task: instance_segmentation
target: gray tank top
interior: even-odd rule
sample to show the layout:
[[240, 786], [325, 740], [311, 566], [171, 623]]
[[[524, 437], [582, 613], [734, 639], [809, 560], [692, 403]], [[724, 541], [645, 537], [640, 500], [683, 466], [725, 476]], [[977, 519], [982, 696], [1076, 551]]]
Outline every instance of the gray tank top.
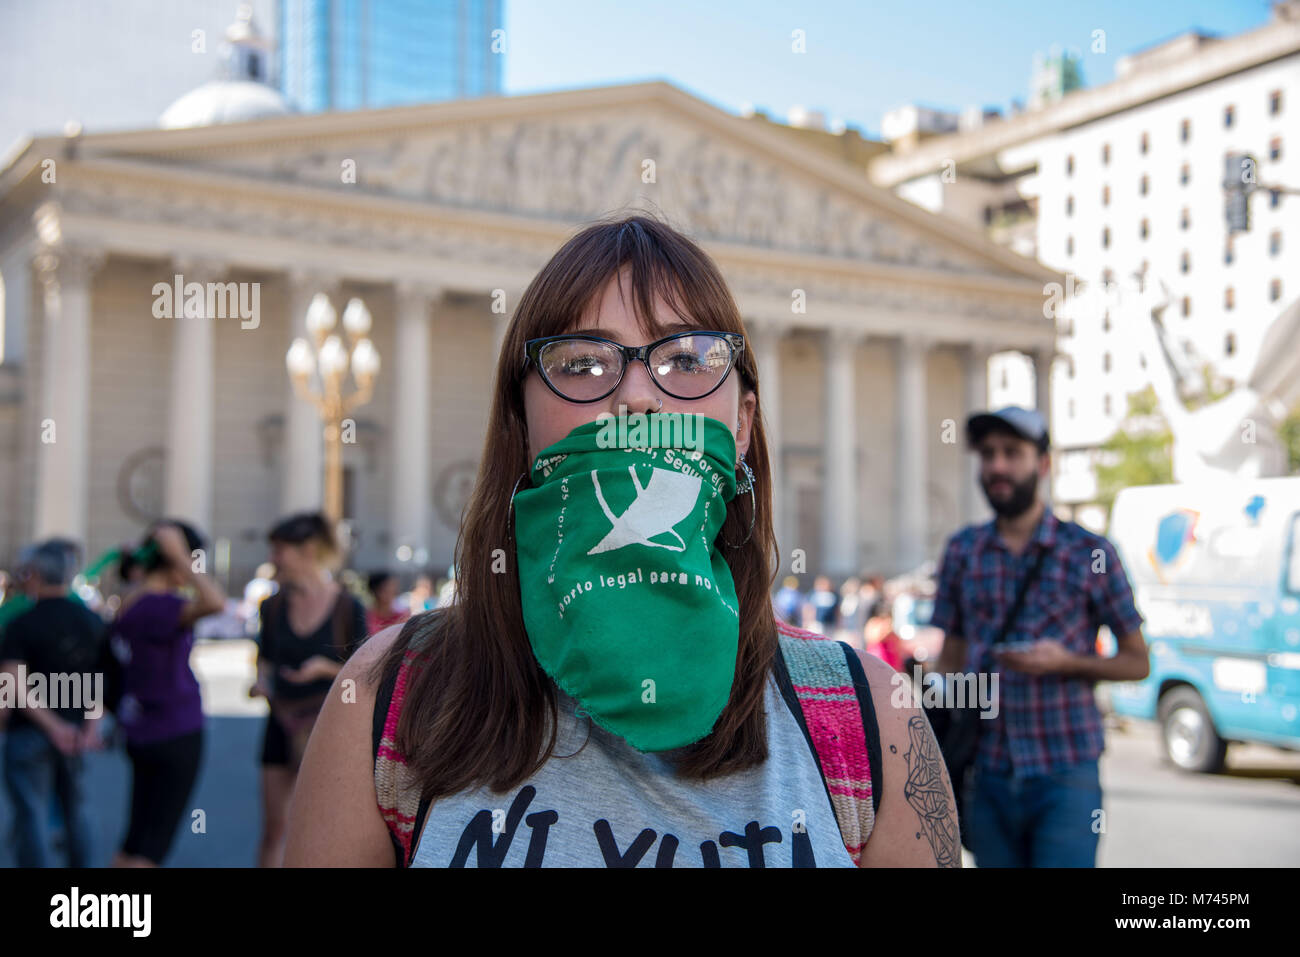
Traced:
[[808, 741], [784, 701], [774, 678], [769, 674], [765, 695], [769, 757], [761, 766], [706, 781], [684, 781], [675, 777], [668, 759], [673, 753], [645, 754], [576, 713], [576, 701], [557, 689], [559, 725], [554, 756], [534, 775], [511, 793], [499, 794], [484, 787], [434, 801], [429, 808], [411, 867], [718, 867], [853, 867]]

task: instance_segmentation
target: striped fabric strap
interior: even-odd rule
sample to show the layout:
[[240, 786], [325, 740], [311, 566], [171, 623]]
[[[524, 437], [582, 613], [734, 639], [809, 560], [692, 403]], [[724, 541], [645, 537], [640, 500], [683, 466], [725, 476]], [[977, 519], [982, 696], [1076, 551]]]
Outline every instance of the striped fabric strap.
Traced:
[[382, 816], [401, 852], [403, 866], [409, 866], [417, 812], [420, 801], [420, 793], [405, 757], [397, 748], [396, 738], [398, 721], [413, 667], [420, 655], [420, 649], [427, 634], [426, 630], [414, 635], [400, 665], [385, 719], [375, 763], [374, 781], [378, 805]]
[[821, 768], [846, 848], [856, 865], [874, 825], [874, 806], [872, 798], [872, 777], [862, 713], [842, 643], [778, 622], [778, 637], [793, 687], [800, 704]]

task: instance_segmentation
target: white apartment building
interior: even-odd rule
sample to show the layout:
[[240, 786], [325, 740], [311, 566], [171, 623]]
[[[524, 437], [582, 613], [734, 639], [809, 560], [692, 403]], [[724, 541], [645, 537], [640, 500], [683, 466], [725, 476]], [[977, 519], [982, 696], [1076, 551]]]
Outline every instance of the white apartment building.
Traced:
[[[1051, 428], [1058, 455], [1053, 498], [1062, 505], [1088, 503], [1095, 498], [1094, 453], [1126, 415], [1128, 395], [1152, 381], [1151, 362], [1166, 362], [1132, 306], [1139, 289], [1134, 273], [1168, 289], [1169, 303], [1163, 314], [1167, 348], [1189, 385], [1207, 363], [1216, 375], [1237, 385], [1250, 382], [1268, 326], [1300, 295], [1300, 195], [1260, 188], [1250, 199], [1250, 230], [1229, 236], [1225, 216], [1225, 156], [1239, 151], [1255, 157], [1258, 184], [1300, 190], [1300, 2], [1275, 4], [1271, 23], [1238, 36], [1219, 38], [1191, 33], [1121, 59], [1114, 83], [1073, 91], [1045, 109], [961, 124], [959, 132], [926, 136], [924, 128], [899, 134], [893, 150], [871, 162], [871, 179], [926, 208], [983, 227], [998, 241], [1082, 282], [1119, 284], [1110, 297], [1080, 299], [1058, 319], [1058, 354], [1051, 371]], [[1033, 368], [1023, 358], [994, 356], [988, 375], [992, 402], [1033, 400]]]

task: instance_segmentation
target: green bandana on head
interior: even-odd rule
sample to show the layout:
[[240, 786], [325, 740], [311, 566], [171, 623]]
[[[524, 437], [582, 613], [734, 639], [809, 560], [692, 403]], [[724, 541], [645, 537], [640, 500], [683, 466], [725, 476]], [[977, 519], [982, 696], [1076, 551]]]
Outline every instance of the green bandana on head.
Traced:
[[516, 549], [525, 627], [538, 663], [597, 724], [644, 752], [666, 751], [694, 743], [709, 734], [729, 699], [734, 675], [739, 635], [738, 601], [729, 566], [714, 544], [736, 490], [734, 436], [722, 421], [695, 415], [703, 428], [703, 442], [655, 448], [607, 447], [610, 430], [601, 421], [585, 424], [539, 454], [532, 469], [533, 486], [514, 495]]

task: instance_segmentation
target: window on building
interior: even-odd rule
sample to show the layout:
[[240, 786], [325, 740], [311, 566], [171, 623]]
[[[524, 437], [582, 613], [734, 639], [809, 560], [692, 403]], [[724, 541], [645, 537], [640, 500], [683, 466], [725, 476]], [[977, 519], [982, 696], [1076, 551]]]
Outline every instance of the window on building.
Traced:
[[1107, 143], [1102, 145], [1101, 158], [1103, 165], [1108, 165], [1110, 160], [1110, 145]]
[[1074, 379], [1076, 370], [1074, 356], [1067, 356], [1067, 377], [1070, 379]]
[[1103, 185], [1101, 201], [1103, 206], [1108, 206], [1110, 201], [1110, 190], [1108, 185]]
[[1189, 317], [1191, 312], [1191, 299], [1187, 296], [1183, 296], [1181, 302], [1182, 316], [1185, 318]]
[[1066, 216], [1072, 216], [1074, 209], [1074, 200], [1072, 195], [1068, 195], [1066, 201]]
[[1279, 207], [1281, 198], [1281, 191], [1278, 189], [1272, 189], [1269, 191], [1270, 195], [1270, 208], [1275, 209]]
[[1276, 302], [1282, 297], [1282, 281], [1278, 278], [1273, 278], [1270, 283], [1270, 302]]
[[1140, 140], [1140, 153], [1144, 155], [1148, 153], [1149, 149], [1149, 137], [1148, 133], [1144, 131], [1141, 135]]
[[1071, 154], [1066, 157], [1066, 172], [1067, 176], [1071, 176], [1074, 171], [1074, 156]]
[[1110, 232], [1109, 227], [1104, 227], [1102, 231], [1102, 238], [1101, 242], [1102, 248], [1109, 248], [1110, 242]]
[[1180, 184], [1183, 186], [1187, 186], [1190, 181], [1190, 165], [1185, 163], [1181, 165], [1180, 174]]
[[1102, 283], [1108, 285], [1114, 281], [1114, 270], [1108, 267], [1103, 269], [1102, 274]]
[[1282, 153], [1282, 142], [1281, 137], [1273, 137], [1270, 141], [1269, 153], [1271, 161], [1280, 161]]
[[1234, 108], [1231, 104], [1225, 107], [1224, 114], [1224, 124], [1225, 128], [1229, 128], [1233, 126], [1234, 116]]
[[1103, 313], [1102, 328], [1103, 332], [1109, 332], [1111, 328], [1111, 322], [1109, 312], [1109, 310], [1105, 310]]
[[1001, 375], [1000, 379], [1001, 383], [1001, 388], [1004, 390], [1008, 388], [1008, 375], [1005, 366], [1001, 371]]
[[1190, 211], [1188, 207], [1183, 207], [1180, 216], [1180, 228], [1183, 230], [1187, 230], [1190, 225]]
[[1140, 238], [1146, 240], [1149, 236], [1149, 219], [1143, 218], [1140, 223]]
[[1180, 138], [1181, 142], [1186, 143], [1190, 142], [1191, 128], [1191, 123], [1189, 119], [1185, 119], [1181, 121], [1180, 134]]
[[1234, 262], [1235, 256], [1235, 248], [1234, 237], [1229, 236], [1225, 242], [1224, 251], [1224, 261], [1225, 265], [1230, 265]]
[[1075, 401], [1073, 398], [1069, 398], [1067, 403], [1068, 415], [1071, 419], [1075, 417]]
[[1231, 356], [1235, 354], [1236, 346], [1235, 334], [1229, 331], [1225, 336], [1224, 349], [1225, 356]]
[[1066, 255], [1073, 255], [1074, 249], [1074, 244], [1072, 236], [1067, 236], [1066, 241]]
[[1182, 251], [1180, 258], [1180, 271], [1184, 274], [1189, 273], [1190, 269], [1190, 257], [1188, 251]]
[[1140, 179], [1139, 190], [1140, 195], [1146, 196], [1149, 192], [1149, 176], [1144, 173]]
[[1276, 115], [1280, 114], [1282, 107], [1282, 90], [1275, 90], [1270, 92], [1269, 97], [1269, 111], [1270, 115]]
[[1270, 234], [1269, 247], [1270, 255], [1276, 256], [1280, 253], [1282, 242], [1282, 235], [1280, 231], [1276, 230]]
[[1106, 393], [1103, 398], [1103, 404], [1104, 414], [1108, 416], [1112, 414], [1112, 401], [1110, 393]]
[[1103, 362], [1102, 364], [1104, 373], [1110, 373], [1112, 365], [1111, 355], [1108, 351], [1103, 356]]
[[1139, 364], [1141, 369], [1146, 369], [1147, 366], [1145, 353], [1139, 353]]
[[1235, 305], [1235, 296], [1233, 287], [1230, 286], [1225, 288], [1224, 303], [1224, 309], [1230, 311], [1234, 309]]

